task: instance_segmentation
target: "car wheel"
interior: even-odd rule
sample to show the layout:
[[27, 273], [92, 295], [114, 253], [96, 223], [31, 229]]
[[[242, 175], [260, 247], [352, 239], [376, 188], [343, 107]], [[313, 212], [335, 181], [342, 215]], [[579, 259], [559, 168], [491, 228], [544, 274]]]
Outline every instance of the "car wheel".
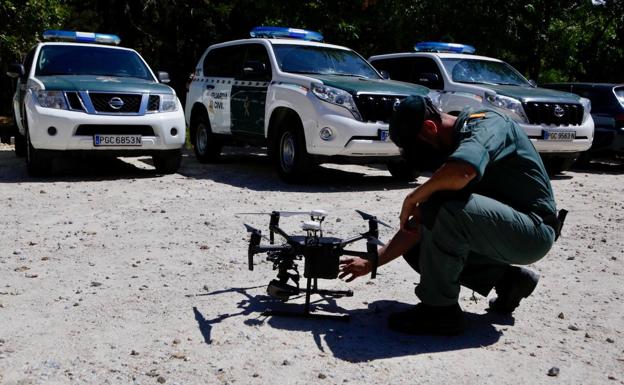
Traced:
[[162, 153], [164, 154], [153, 155], [153, 162], [157, 173], [162, 174], [171, 174], [176, 173], [179, 169], [181, 164], [182, 156], [181, 151], [177, 150], [178, 151], [169, 151]]
[[312, 165], [310, 157], [306, 149], [305, 140], [302, 127], [297, 125], [287, 125], [279, 130], [276, 140], [275, 147], [272, 153], [274, 157], [274, 161], [280, 178], [287, 182], [294, 182], [301, 181]]
[[208, 120], [205, 116], [201, 116], [197, 120], [192, 130], [195, 134], [193, 140], [195, 154], [198, 160], [202, 163], [208, 163], [217, 161], [221, 153], [222, 145], [220, 141], [212, 132]]
[[31, 143], [30, 136], [28, 130], [26, 130], [26, 155], [27, 171], [30, 176], [35, 177], [42, 177], [49, 176], [52, 171], [52, 166], [53, 158], [46, 155], [40, 150], [34, 148]]
[[387, 163], [388, 172], [389, 171], [393, 178], [399, 181], [410, 182], [415, 181], [420, 175], [420, 171], [415, 168], [408, 163], [404, 160], [393, 162]]
[[15, 155], [18, 157], [22, 157], [26, 156], [27, 149], [26, 146], [26, 138], [22, 135], [20, 133], [16, 133], [15, 136], [15, 140], [14, 144], [15, 148]]

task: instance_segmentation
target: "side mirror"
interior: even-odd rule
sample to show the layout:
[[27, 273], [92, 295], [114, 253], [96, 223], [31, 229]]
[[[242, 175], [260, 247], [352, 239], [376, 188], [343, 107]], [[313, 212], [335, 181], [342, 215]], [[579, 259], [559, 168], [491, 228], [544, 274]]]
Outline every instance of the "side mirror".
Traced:
[[383, 79], [388, 80], [390, 80], [390, 75], [387, 71], [383, 70], [381, 70], [380, 72], [380, 76], [381, 75]]
[[438, 74], [432, 73], [422, 73], [417, 77], [416, 82], [416, 83], [427, 86], [438, 83], [440, 79], [439, 78]]
[[10, 63], [8, 70], [6, 74], [10, 77], [13, 78], [20, 78], [24, 77], [25, 73], [24, 65], [16, 63], [12, 63], [11, 65]]
[[243, 68], [243, 73], [244, 77], [255, 77], [262, 76], [267, 74], [267, 67], [265, 63], [260, 61], [251, 60], [245, 62]]
[[537, 83], [533, 80], [531, 79], [528, 81], [531, 86], [531, 87], [536, 88], [538, 87]]
[[168, 72], [160, 71], [158, 73], [158, 78], [161, 83], [163, 83], [167, 84], [170, 82], [170, 78]]

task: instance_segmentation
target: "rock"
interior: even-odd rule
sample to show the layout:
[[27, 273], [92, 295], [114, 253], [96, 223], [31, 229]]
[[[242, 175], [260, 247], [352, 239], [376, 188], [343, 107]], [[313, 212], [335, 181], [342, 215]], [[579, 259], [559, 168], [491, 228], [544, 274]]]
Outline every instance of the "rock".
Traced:
[[203, 288], [203, 290], [208, 291], [210, 291], [210, 287], [209, 289], [208, 285], [204, 285]]
[[318, 376], [319, 379], [325, 379], [326, 377], [326, 375], [322, 373], [319, 373]]
[[41, 258], [41, 261], [48, 261], [49, 259], [49, 257], [45, 256]]
[[102, 285], [102, 283], [96, 281], [92, 281], [90, 286], [93, 287], [98, 287]]
[[159, 375], [159, 373], [155, 370], [157, 369], [153, 369], [146, 373], [147, 376], [152, 377], [158, 377]]
[[258, 373], [254, 373], [253, 372], [252, 377], [256, 378], [260, 376], [259, 375]]
[[46, 194], [48, 193], [44, 190], [40, 190], [40, 192], [38, 193], [42, 194]]
[[567, 258], [568, 261], [573, 260], [576, 258], [573, 256], [571, 256]]
[[614, 340], [612, 338], [608, 337], [606, 340], [606, 342], [610, 343], [614, 343]]
[[283, 366], [287, 366], [291, 364], [286, 358], [285, 360], [283, 360], [282, 364]]
[[27, 278], [37, 278], [38, 276], [38, 274], [34, 273], [26, 273], [25, 276]]
[[[166, 380], [164, 377], [160, 376], [157, 378], [157, 382], [161, 384], [163, 384], [167, 381]], [[164, 210], [163, 211], [164, 213]]]
[[554, 377], [559, 375], [560, 371], [561, 370], [557, 367], [551, 367], [548, 372], [548, 376]]
[[138, 353], [137, 351], [133, 349], [132, 351], [131, 349], [130, 355], [134, 356], [138, 356], [139, 355], [139, 351]]
[[568, 326], [568, 329], [573, 331], [577, 331], [580, 329], [575, 325], [572, 324]]
[[181, 341], [177, 338], [176, 338], [171, 342], [175, 345], [181, 344], [180, 343]]
[[585, 338], [591, 338], [590, 334], [586, 332], [585, 334]]
[[13, 255], [21, 255], [22, 253], [23, 252], [19, 249], [17, 249], [13, 251]]
[[342, 219], [340, 218], [336, 218], [336, 222], [339, 222], [337, 223], [342, 222]]
[[563, 312], [561, 312], [558, 314], [558, 318], [561, 319], [565, 319], [565, 316]]
[[187, 358], [185, 353], [181, 352], [175, 352], [171, 354], [171, 357], [177, 359], [183, 359], [183, 360]]

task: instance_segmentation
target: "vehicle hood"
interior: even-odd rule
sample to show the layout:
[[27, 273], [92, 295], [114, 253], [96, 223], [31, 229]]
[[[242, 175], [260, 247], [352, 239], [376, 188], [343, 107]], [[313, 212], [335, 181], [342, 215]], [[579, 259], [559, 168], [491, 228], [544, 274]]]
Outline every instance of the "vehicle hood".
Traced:
[[479, 85], [492, 90], [500, 95], [515, 98], [523, 102], [540, 101], [550, 101], [574, 103], [578, 103], [580, 100], [579, 96], [571, 93], [551, 89], [503, 85], [495, 85], [481, 84]]
[[428, 95], [429, 89], [422, 86], [396, 81], [381, 79], [370, 79], [355, 77], [332, 75], [310, 75], [310, 77], [320, 80], [325, 85], [341, 89], [346, 91], [354, 95], [360, 93], [390, 94], [393, 95]]
[[43, 83], [46, 90], [79, 91], [123, 92], [173, 94], [172, 88], [164, 84], [144, 79], [125, 77], [96, 76], [78, 75], [64, 75], [62, 76], [57, 75], [53, 76], [38, 76], [37, 79]]

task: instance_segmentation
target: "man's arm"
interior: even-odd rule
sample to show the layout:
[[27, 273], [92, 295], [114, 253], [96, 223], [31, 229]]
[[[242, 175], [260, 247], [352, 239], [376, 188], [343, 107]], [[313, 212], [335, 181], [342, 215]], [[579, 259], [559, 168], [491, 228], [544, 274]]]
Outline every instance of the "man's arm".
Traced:
[[418, 205], [428, 200], [431, 195], [440, 191], [454, 191], [461, 190], [477, 176], [477, 172], [474, 166], [468, 163], [460, 161], [451, 161], [446, 163], [435, 172], [429, 180], [408, 194], [404, 201], [400, 216], [401, 229], [409, 230], [406, 226], [410, 218], [414, 216], [417, 211]]

